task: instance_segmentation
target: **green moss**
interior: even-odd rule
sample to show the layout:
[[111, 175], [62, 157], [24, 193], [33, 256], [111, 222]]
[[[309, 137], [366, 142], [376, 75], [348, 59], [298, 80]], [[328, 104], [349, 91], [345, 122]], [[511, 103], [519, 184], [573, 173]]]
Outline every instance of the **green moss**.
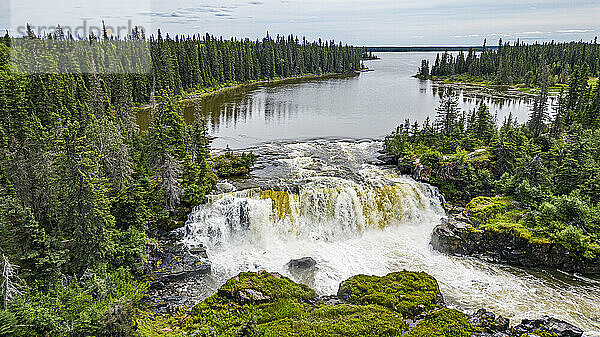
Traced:
[[417, 324], [414, 329], [404, 336], [408, 337], [469, 337], [475, 329], [470, 322], [465, 314], [459, 311], [452, 309], [442, 309], [431, 314], [425, 319]]
[[514, 200], [509, 197], [475, 197], [467, 205], [465, 210], [477, 224], [483, 223], [499, 214], [503, 214], [514, 209]]
[[538, 244], [545, 243], [550, 243], [550, 239], [544, 232], [534, 232], [530, 229], [525, 221], [527, 210], [518, 208], [518, 203], [509, 197], [476, 197], [467, 205], [465, 210], [472, 220], [478, 230], [499, 232], [504, 233], [510, 233], [511, 235], [525, 239], [532, 243]]
[[323, 306], [307, 314], [301, 319], [283, 319], [259, 326], [258, 331], [265, 336], [312, 336], [316, 337], [327, 336], [401, 336], [402, 332], [406, 330], [407, 326], [400, 314], [376, 305], [361, 306], [339, 305], [334, 306]]
[[529, 333], [521, 335], [520, 337], [559, 337], [558, 333], [552, 332], [544, 328], [541, 328], [536, 330], [531, 334], [529, 334]]
[[434, 278], [425, 273], [403, 271], [389, 274], [382, 277], [362, 275], [355, 276], [347, 280], [341, 284], [338, 293], [339, 297], [351, 303], [363, 305], [368, 304], [377, 304], [391, 309], [401, 313], [407, 317], [411, 317], [432, 309], [442, 300], [437, 282]]
[[291, 280], [276, 273], [270, 273], [262, 271], [258, 273], [250, 273], [252, 272], [241, 273], [237, 276], [229, 280], [218, 290], [218, 295], [239, 301], [251, 301], [249, 302], [273, 301], [279, 299], [293, 299], [299, 301], [304, 301], [316, 298], [316, 293], [306, 285], [296, 283]]

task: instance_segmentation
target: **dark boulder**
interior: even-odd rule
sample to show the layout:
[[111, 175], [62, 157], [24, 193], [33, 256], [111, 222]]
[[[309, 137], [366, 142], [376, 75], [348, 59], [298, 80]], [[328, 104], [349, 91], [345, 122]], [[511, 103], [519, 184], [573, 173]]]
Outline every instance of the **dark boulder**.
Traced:
[[556, 334], [560, 337], [579, 337], [583, 335], [583, 331], [567, 322], [547, 316], [543, 316], [542, 318], [532, 320], [524, 319], [521, 324], [513, 327], [512, 331], [514, 335], [521, 336], [522, 334], [533, 333], [540, 330]]
[[505, 334], [508, 330], [510, 321], [502, 316], [493, 313], [484, 309], [481, 309], [469, 317], [469, 319], [474, 326], [479, 328], [479, 330], [492, 336], [495, 334]]
[[534, 336], [542, 335], [544, 336], [552, 334], [561, 337], [579, 337], [583, 335], [582, 330], [564, 321], [547, 316], [533, 320], [523, 319], [520, 324], [510, 328], [509, 324], [509, 320], [501, 316], [495, 314], [484, 309], [480, 310], [469, 316], [469, 320], [476, 329], [472, 337], [511, 337]]
[[302, 257], [304, 258], [290, 260], [286, 265], [289, 269], [304, 270], [310, 269], [315, 267], [317, 263], [313, 258], [309, 257]]

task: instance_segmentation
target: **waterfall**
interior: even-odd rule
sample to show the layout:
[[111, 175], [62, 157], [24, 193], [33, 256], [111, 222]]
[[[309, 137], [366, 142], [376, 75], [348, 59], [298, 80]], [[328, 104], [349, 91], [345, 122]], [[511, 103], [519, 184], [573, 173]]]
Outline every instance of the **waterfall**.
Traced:
[[443, 214], [439, 194], [436, 189], [390, 172], [386, 175], [379, 176], [371, 174], [378, 169], [372, 167], [362, 170], [365, 178], [361, 183], [338, 177], [313, 177], [295, 193], [283, 190], [255, 189], [210, 196], [208, 203], [195, 208], [190, 216], [186, 226], [186, 244], [190, 246], [201, 244], [210, 249], [216, 249], [223, 245], [245, 243], [258, 245], [265, 240], [283, 242], [291, 239], [309, 242], [332, 242], [361, 236], [364, 232], [409, 223], [435, 223]]
[[[448, 304], [468, 311], [483, 308], [494, 311], [515, 321], [547, 315], [563, 319], [590, 331], [585, 336], [600, 336], [600, 318], [598, 308], [600, 301], [600, 281], [554, 272], [522, 269], [490, 264], [475, 258], [453, 257], [432, 251], [429, 244], [432, 231], [445, 215], [442, 205], [443, 200], [437, 189], [401, 175], [393, 168], [368, 165], [382, 144], [375, 142], [313, 142], [271, 145], [265, 145], [262, 149], [270, 162], [254, 173], [253, 181], [262, 187], [244, 188], [236, 192], [208, 196], [208, 203], [196, 207], [189, 216], [183, 241], [187, 246], [204, 245], [213, 268], [212, 275], [201, 281], [213, 291], [229, 278], [242, 271], [266, 270], [279, 272], [295, 280], [309, 285], [322, 295], [335, 294], [340, 282], [356, 274], [382, 275], [403, 269], [426, 272], [436, 278]], [[316, 269], [300, 273], [286, 268], [287, 261], [310, 256], [317, 262]]]

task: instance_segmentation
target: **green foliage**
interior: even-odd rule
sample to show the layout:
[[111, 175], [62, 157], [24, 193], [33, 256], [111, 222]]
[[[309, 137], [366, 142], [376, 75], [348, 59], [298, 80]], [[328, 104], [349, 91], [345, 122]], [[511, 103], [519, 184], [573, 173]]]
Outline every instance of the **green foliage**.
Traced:
[[339, 297], [353, 304], [367, 305], [368, 304], [377, 304], [398, 312], [408, 317], [412, 317], [434, 308], [439, 304], [441, 297], [437, 281], [432, 277], [424, 273], [403, 271], [403, 272], [392, 273], [382, 277], [362, 275], [355, 276], [345, 281], [341, 284], [338, 292]]
[[[589, 59], [573, 61], [584, 63], [571, 66], [564, 81], [569, 81], [559, 95], [551, 121], [545, 108], [547, 91], [557, 68], [538, 62], [536, 57], [534, 82], [541, 86], [530, 120], [527, 124], [519, 124], [509, 115], [499, 127], [494, 124], [488, 110], [484, 105], [470, 112], [453, 111], [452, 94], [442, 93], [444, 98], [437, 110], [437, 123], [432, 126], [428, 119], [421, 125], [407, 121], [385, 139], [384, 149], [398, 157], [400, 169], [416, 178], [436, 185], [448, 201], [467, 205], [467, 211], [480, 229], [508, 232], [531, 241], [560, 243], [576, 255], [593, 259], [599, 256], [600, 238], [600, 133], [600, 87], [588, 78], [599, 70], [590, 66]], [[503, 59], [512, 53], [544, 53], [559, 46], [551, 44], [532, 46], [504, 46], [500, 49], [507, 53], [488, 51], [480, 57], [470, 59], [471, 64]], [[447, 55], [436, 62], [432, 71], [454, 71], [450, 68], [468, 61], [454, 58]], [[576, 54], [589, 45], [582, 43], [562, 44], [565, 49], [551, 56], [559, 58], [571, 53]], [[596, 55], [589, 58], [597, 61]]]
[[470, 322], [467, 316], [463, 313], [453, 309], [448, 309], [444, 308], [430, 314], [423, 320], [416, 325], [416, 327], [404, 336], [411, 337], [469, 337], [473, 333], [475, 329]]
[[216, 157], [213, 159], [215, 168], [219, 177], [227, 177], [247, 175], [254, 164], [256, 160], [256, 156], [252, 152], [248, 153], [244, 153], [237, 155], [230, 151], [226, 152], [228, 153]]
[[15, 336], [16, 332], [16, 327], [17, 323], [15, 318], [13, 314], [11, 312], [4, 310], [0, 309], [0, 336], [11, 337], [11, 336]]
[[12, 302], [9, 309], [20, 322], [18, 335], [25, 336], [37, 336], [47, 334], [57, 336], [99, 335], [128, 336], [133, 332], [135, 309], [145, 294], [147, 285], [134, 280], [126, 270], [122, 268], [110, 273], [100, 271], [90, 274], [79, 280], [74, 279], [64, 286], [59, 281], [47, 291], [42, 288], [36, 287], [29, 288], [26, 294]]
[[[559, 83], [567, 83], [568, 77], [573, 69], [586, 67], [592, 75], [597, 76], [600, 71], [599, 61], [600, 49], [596, 43], [576, 42], [534, 44], [528, 45], [518, 41], [511, 45], [507, 43], [498, 46], [497, 50], [486, 48], [480, 53], [476, 53], [472, 48], [467, 54], [460, 52], [457, 56], [447, 52], [438, 55], [435, 62], [431, 67], [430, 76], [456, 81], [480, 84], [499, 84], [504, 85], [519, 84], [526, 87], [532, 87], [540, 84], [545, 80], [550, 87], [555, 86]], [[540, 65], [547, 67], [545, 71]]]
[[[217, 181], [210, 151], [210, 139], [205, 125], [200, 118], [190, 125], [185, 125], [181, 108], [174, 101], [190, 93], [202, 92], [230, 85], [306, 74], [345, 73], [359, 70], [362, 49], [335, 43], [302, 41], [292, 36], [267, 37], [259, 41], [224, 39], [200, 35], [171, 37], [160, 33], [147, 39], [142, 31], [135, 29], [129, 38], [148, 46], [151, 58], [150, 71], [146, 73], [119, 72], [129, 61], [144, 62], [122, 46], [132, 46], [107, 36], [90, 37], [83, 43], [62, 35], [36, 37], [32, 30], [20, 41], [29, 46], [40, 46], [46, 40], [61, 40], [62, 45], [72, 46], [74, 54], [79, 55], [82, 46], [103, 53], [107, 58], [119, 56], [123, 64], [111, 64], [108, 70], [102, 62], [89, 63], [93, 57], [76, 58], [80, 73], [62, 71], [63, 62], [54, 62], [52, 54], [40, 47], [38, 56], [49, 64], [55, 64], [54, 73], [11, 72], [8, 62], [10, 40], [5, 36], [0, 43], [0, 248], [16, 266], [26, 294], [12, 303], [11, 308], [20, 321], [26, 322], [25, 335], [131, 335], [131, 318], [139, 301], [137, 291], [146, 289], [141, 284], [116, 281], [110, 276], [122, 272], [141, 273], [146, 256], [147, 238], [160, 230], [168, 230], [181, 225], [190, 208], [202, 203]], [[230, 155], [216, 159], [217, 172], [223, 176], [247, 174], [256, 160], [252, 153], [239, 156]], [[144, 105], [152, 112], [148, 129], [140, 131], [136, 123], [134, 105]], [[137, 286], [117, 295], [123, 285], [130, 283]], [[14, 43], [11, 51], [18, 55], [23, 48]], [[87, 284], [90, 273], [98, 282]]]

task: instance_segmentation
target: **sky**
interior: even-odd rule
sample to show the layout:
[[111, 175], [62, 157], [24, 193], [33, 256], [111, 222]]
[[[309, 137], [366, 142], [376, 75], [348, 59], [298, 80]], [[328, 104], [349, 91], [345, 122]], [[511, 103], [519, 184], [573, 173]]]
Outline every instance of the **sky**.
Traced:
[[148, 32], [160, 28], [164, 33], [179, 34], [209, 33], [228, 38], [234, 36], [254, 39], [264, 37], [267, 31], [273, 34], [306, 36], [310, 41], [319, 38], [330, 39], [356, 45], [378, 46], [479, 45], [487, 38], [488, 44], [496, 44], [501, 37], [504, 41], [520, 40], [527, 42], [589, 40], [600, 34], [600, 0], [547, 1], [515, 0], [426, 0], [416, 1], [394, 0], [165, 0], [96, 0], [86, 1], [64, 0], [0, 0], [0, 29], [9, 28], [12, 35], [18, 36], [27, 22], [44, 32], [57, 23], [72, 29], [83, 26], [99, 28], [103, 19], [111, 27], [144, 26]]

